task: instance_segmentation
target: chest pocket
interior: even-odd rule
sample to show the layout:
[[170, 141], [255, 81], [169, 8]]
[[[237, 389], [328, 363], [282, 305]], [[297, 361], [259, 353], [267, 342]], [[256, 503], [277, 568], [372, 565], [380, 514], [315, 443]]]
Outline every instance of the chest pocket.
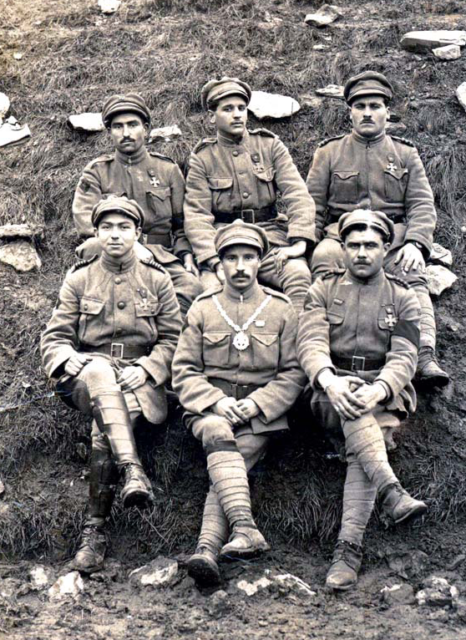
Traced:
[[409, 174], [407, 167], [391, 171], [385, 170], [384, 174], [385, 188], [385, 197], [387, 202], [400, 203], [400, 204], [404, 203], [405, 196]]
[[79, 310], [78, 336], [81, 342], [85, 342], [85, 337], [91, 323], [98, 326], [103, 318], [103, 311], [105, 302], [100, 300], [84, 297], [80, 299]]
[[277, 334], [252, 334], [251, 338], [253, 361], [253, 369], [277, 369], [279, 360], [279, 343]]
[[268, 196], [269, 200], [275, 201], [276, 195], [275, 182], [274, 184], [275, 169], [271, 167], [266, 168], [253, 166], [253, 170], [254, 174], [258, 181], [258, 188], [260, 196], [260, 200], [263, 201], [264, 191]]
[[233, 178], [229, 177], [208, 177], [208, 185], [212, 195], [212, 207], [214, 211], [223, 211], [225, 212], [233, 210], [232, 202], [233, 186]]
[[355, 204], [359, 202], [359, 172], [355, 171], [334, 171], [332, 178], [332, 192], [333, 190], [332, 198], [335, 202], [345, 204]]
[[216, 367], [222, 366], [222, 364], [227, 364], [229, 360], [230, 346], [230, 333], [222, 332], [207, 332], [203, 334], [203, 356], [204, 364]]
[[145, 305], [139, 301], [135, 301], [135, 315], [139, 322], [143, 322], [149, 327], [151, 336], [156, 338], [158, 334], [157, 327], [156, 318], [159, 313], [161, 306], [157, 299], [148, 299]]
[[166, 186], [162, 186], [157, 188], [153, 188], [147, 192], [147, 201], [149, 210], [155, 214], [158, 219], [163, 218], [171, 218], [172, 211], [171, 204], [171, 188]]

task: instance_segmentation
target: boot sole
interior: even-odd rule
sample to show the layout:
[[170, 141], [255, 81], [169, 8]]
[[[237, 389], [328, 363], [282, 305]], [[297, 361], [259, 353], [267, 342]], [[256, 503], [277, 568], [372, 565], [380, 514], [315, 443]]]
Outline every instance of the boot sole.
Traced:
[[153, 497], [150, 493], [141, 491], [135, 491], [123, 496], [122, 494], [123, 508], [130, 508], [134, 506], [141, 508], [139, 509], [149, 508], [153, 503]]
[[415, 519], [422, 516], [427, 510], [427, 505], [419, 505], [410, 511], [400, 518], [394, 520], [395, 524], [399, 524], [406, 521]]
[[218, 567], [203, 557], [193, 557], [188, 562], [188, 575], [194, 579], [196, 583], [202, 586], [217, 585], [220, 581], [220, 573]]
[[348, 585], [343, 586], [339, 586], [330, 584], [328, 584], [326, 580], [325, 586], [329, 589], [333, 591], [347, 591], [355, 587], [357, 583], [357, 581], [354, 582]]
[[439, 388], [443, 388], [447, 386], [450, 381], [450, 377], [439, 376], [425, 377], [419, 377], [414, 380], [422, 389], [428, 389], [434, 387]]
[[270, 550], [270, 545], [265, 545], [267, 546], [255, 549], [233, 549], [220, 552], [220, 559], [225, 561], [234, 560], [246, 560], [256, 558], [260, 556], [261, 554]]

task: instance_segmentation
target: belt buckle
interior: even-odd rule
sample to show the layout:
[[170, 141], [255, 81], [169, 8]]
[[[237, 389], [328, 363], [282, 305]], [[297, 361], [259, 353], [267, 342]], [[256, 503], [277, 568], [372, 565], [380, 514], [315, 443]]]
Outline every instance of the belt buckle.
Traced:
[[[358, 356], [354, 356], [352, 357], [352, 361], [351, 370], [354, 371], [364, 371], [365, 369], [365, 357]], [[362, 366], [357, 366], [360, 365]]]
[[[256, 210], [252, 209], [241, 210], [241, 219], [245, 222], [252, 224], [255, 224], [255, 211]], [[250, 214], [251, 216], [251, 220], [249, 221], [244, 219], [244, 214]]]
[[[124, 344], [122, 343], [111, 343], [111, 348], [110, 353], [111, 357], [116, 358], [123, 358], [124, 356]], [[120, 349], [120, 354], [116, 354], [114, 350], [116, 349]]]

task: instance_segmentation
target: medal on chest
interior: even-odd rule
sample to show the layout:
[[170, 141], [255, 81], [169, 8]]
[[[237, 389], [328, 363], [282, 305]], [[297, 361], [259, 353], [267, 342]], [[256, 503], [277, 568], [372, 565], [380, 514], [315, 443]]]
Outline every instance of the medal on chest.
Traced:
[[387, 159], [388, 159], [388, 163], [386, 169], [387, 171], [392, 172], [396, 171], [397, 169], [397, 167], [395, 163], [395, 158], [393, 155], [389, 155]]
[[388, 328], [393, 329], [396, 325], [398, 321], [397, 317], [394, 315], [394, 311], [392, 307], [387, 307], [386, 312], [385, 322]]
[[251, 324], [252, 324], [269, 303], [273, 296], [268, 295], [245, 323], [241, 326], [233, 322], [226, 313], [216, 295], [214, 295], [213, 300], [220, 314], [225, 321], [236, 333], [235, 337], [233, 339], [233, 346], [239, 351], [244, 351], [250, 346], [250, 339], [246, 332]]

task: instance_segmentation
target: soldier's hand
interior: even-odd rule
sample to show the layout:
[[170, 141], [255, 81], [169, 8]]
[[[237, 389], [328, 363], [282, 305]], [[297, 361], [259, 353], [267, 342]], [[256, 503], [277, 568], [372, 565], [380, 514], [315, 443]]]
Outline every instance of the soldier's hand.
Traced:
[[148, 379], [149, 375], [143, 367], [137, 365], [135, 366], [129, 366], [124, 369], [120, 374], [117, 380], [118, 384], [120, 384], [122, 391], [133, 391], [143, 385]]
[[184, 266], [187, 272], [191, 273], [197, 277], [198, 275], [199, 277], [199, 272], [195, 264], [193, 255], [191, 253], [187, 253], [183, 256], [183, 260]]
[[356, 385], [363, 385], [364, 381], [356, 376], [346, 376], [344, 377], [336, 377], [326, 388], [326, 394], [337, 413], [342, 417], [349, 419], [355, 419], [360, 417], [365, 411], [365, 404], [363, 400], [359, 399], [351, 389], [354, 389]]
[[387, 395], [386, 391], [381, 384], [374, 383], [376, 384], [364, 384], [357, 389], [354, 394], [360, 401], [364, 402], [365, 406], [363, 413], [366, 413], [373, 410], [377, 404], [385, 400]]
[[139, 242], [136, 242], [134, 246], [134, 250], [136, 255], [138, 259], [143, 260], [145, 260], [150, 259], [154, 257], [150, 250], [148, 249]]
[[237, 406], [245, 417], [245, 419], [249, 420], [254, 417], [260, 414], [260, 409], [256, 403], [251, 399], [246, 398], [238, 401]]
[[220, 283], [223, 284], [225, 283], [225, 277], [223, 267], [221, 263], [218, 263], [215, 268], [215, 272]]
[[80, 353], [75, 353], [69, 358], [64, 367], [66, 373], [72, 376], [77, 376], [85, 365], [92, 360], [92, 356]]
[[238, 402], [235, 398], [229, 397], [225, 397], [220, 400], [214, 404], [212, 408], [213, 412], [229, 420], [231, 424], [236, 425], [243, 424], [246, 418], [242, 415], [242, 411], [237, 407]]
[[417, 271], [420, 273], [424, 273], [426, 268], [424, 258], [421, 251], [412, 243], [408, 242], [398, 251], [395, 264], [401, 264], [402, 271], [407, 274], [411, 271]]

